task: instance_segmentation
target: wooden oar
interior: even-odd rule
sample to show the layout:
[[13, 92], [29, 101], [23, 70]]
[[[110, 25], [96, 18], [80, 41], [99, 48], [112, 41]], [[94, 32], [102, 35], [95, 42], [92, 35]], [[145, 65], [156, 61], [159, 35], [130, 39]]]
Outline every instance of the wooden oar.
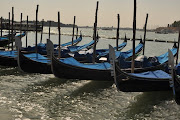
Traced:
[[59, 60], [61, 57], [61, 37], [60, 24], [60, 12], [58, 12], [58, 28], [59, 40], [59, 44], [58, 47], [59, 45], [58, 56]]
[[131, 68], [131, 72], [134, 73], [134, 69], [135, 59], [135, 45], [136, 31], [136, 0], [134, 0], [134, 11], [133, 24], [133, 52], [132, 61]]
[[72, 47], [73, 45], [74, 36], [74, 32], [75, 24], [76, 16], [74, 16], [73, 28], [72, 41]]
[[120, 17], [118, 13], [117, 17], [118, 21], [117, 27], [117, 31], [116, 42], [116, 49], [118, 52], [118, 45], [119, 35], [119, 31], [120, 21]]
[[145, 52], [145, 44], [146, 34], [146, 30], [148, 18], [148, 14], [147, 13], [146, 18], [144, 29], [144, 39], [143, 52], [143, 56]]

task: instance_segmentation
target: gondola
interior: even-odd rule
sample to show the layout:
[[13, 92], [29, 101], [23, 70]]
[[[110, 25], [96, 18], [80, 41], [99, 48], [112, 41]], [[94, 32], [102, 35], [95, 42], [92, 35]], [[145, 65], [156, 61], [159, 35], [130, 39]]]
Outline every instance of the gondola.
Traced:
[[[16, 67], [17, 65], [17, 60], [16, 59], [17, 55], [17, 51], [13, 50], [15, 51], [0, 51], [0, 65], [5, 66]], [[22, 37], [26, 35], [25, 31], [24, 33], [16, 35], [15, 38], [17, 40], [19, 40], [20, 36]], [[9, 38], [8, 40], [8, 45], [9, 43]]]
[[[80, 42], [82, 41], [82, 35], [80, 35], [80, 37], [75, 40], [73, 40], [73, 46], [75, 46]], [[61, 44], [61, 47], [65, 47], [72, 46], [72, 42], [71, 41], [63, 44]], [[57, 46], [58, 46], [58, 45], [57, 44]]]
[[[113, 74], [115, 83], [118, 90], [125, 92], [140, 92], [159, 91], [163, 91], [170, 90], [172, 89], [175, 101], [179, 106], [180, 104], [180, 81], [179, 76], [175, 73], [177, 73], [174, 66], [174, 56], [171, 50], [168, 50], [169, 58], [168, 65], [169, 63], [169, 68], [171, 75], [165, 72], [160, 70], [154, 71], [150, 71], [143, 73], [138, 74], [134, 73], [126, 73], [124, 72], [116, 66], [113, 57], [111, 58], [113, 60], [112, 65], [115, 65], [112, 67], [113, 69]], [[124, 77], [125, 78], [120, 77], [122, 74]], [[122, 79], [119, 79], [120, 78]]]
[[[5, 38], [4, 37], [8, 38], [12, 36], [11, 32], [10, 34], [6, 34], [1, 37]], [[13, 35], [14, 37], [16, 34], [16, 32], [14, 32]]]
[[24, 54], [19, 50], [19, 54], [18, 56], [19, 62], [19, 66], [21, 69], [22, 70], [25, 72], [30, 73], [37, 73], [46, 74], [50, 74], [52, 73], [51, 70], [50, 60], [49, 59], [45, 57], [40, 54], [36, 53]]
[[17, 35], [16, 34], [15, 32], [12, 36], [12, 34], [2, 35], [4, 36], [0, 37], [0, 47], [3, 47], [9, 44], [10, 40], [9, 42], [9, 37]]
[[[13, 42], [14, 42], [15, 39], [13, 39], [13, 41], [11, 41], [9, 40], [9, 37], [11, 34], [10, 35], [7, 35], [0, 38], [0, 47], [3, 47]], [[17, 36], [15, 33], [13, 34], [14, 37], [20, 37], [21, 36], [21, 37], [24, 37], [27, 34], [24, 32], [22, 34], [18, 34]], [[16, 35], [16, 36], [15, 35]]]
[[[88, 80], [98, 80], [102, 81], [113, 80], [110, 73], [110, 69], [111, 65], [108, 62], [95, 64], [86, 64], [80, 63], [73, 58], [67, 58], [58, 60], [55, 56], [52, 56], [52, 61], [51, 65], [52, 67], [52, 71], [55, 76], [59, 78], [73, 79]], [[70, 64], [67, 63], [69, 62]]]
[[[46, 44], [44, 43], [41, 43], [37, 44], [38, 49], [38, 53], [42, 55], [46, 55], [47, 54], [46, 49]], [[35, 52], [35, 48], [37, 48], [35, 46], [31, 47], [31, 46], [26, 47], [28, 48], [22, 48], [22, 51], [27, 52], [25, 51], [31, 52]], [[82, 41], [82, 35], [80, 35], [80, 37], [75, 40], [73, 40], [73, 44], [74, 46], [78, 44], [78, 43]], [[72, 45], [72, 42], [69, 42], [62, 44], [61, 47], [67, 47]], [[58, 53], [58, 44], [54, 44], [54, 48], [56, 49], [54, 49], [55, 53]]]
[[16, 67], [17, 65], [17, 60], [15, 59], [17, 55], [17, 51], [0, 51], [0, 65], [5, 66]]
[[[50, 58], [45, 57], [38, 53], [35, 53], [23, 54], [19, 48], [18, 53], [17, 59], [18, 67], [23, 71], [29, 73], [38, 73], [45, 74], [49, 74], [53, 73], [51, 71], [51, 63], [49, 59]], [[47, 40], [47, 47], [47, 51], [49, 51], [48, 49], [50, 49], [50, 47], [53, 48], [52, 46], [54, 45], [50, 43], [53, 43], [49, 40]], [[54, 50], [52, 49], [51, 49], [50, 52]]]
[[[117, 60], [119, 57], [123, 57], [123, 59], [127, 60], [131, 60], [131, 58], [133, 54], [133, 49], [129, 49], [131, 50], [125, 51], [127, 52], [115, 51], [115, 56]], [[143, 48], [144, 44], [142, 40], [142, 38], [137, 46], [136, 45], [135, 51], [135, 55], [138, 56], [141, 52]]]
[[3, 38], [0, 38], [0, 47], [3, 47], [9, 44], [9, 39], [5, 37], [1, 37]]
[[164, 91], [171, 90], [171, 88], [169, 86], [169, 81], [171, 78], [169, 74], [161, 70], [149, 71], [141, 73], [129, 73], [122, 71], [116, 64], [115, 68], [116, 74], [116, 80], [115, 82], [118, 89], [119, 90], [125, 92], [141, 92], [158, 91]]
[[[70, 58], [60, 59], [61, 60], [57, 59], [53, 54], [51, 58], [51, 63], [52, 71], [55, 76], [59, 78], [73, 79], [77, 79], [84, 80], [82, 79], [88, 80], [92, 80], [107, 81], [111, 81], [114, 79], [111, 76], [111, 72], [110, 70], [111, 66], [109, 62], [107, 62], [92, 64], [93, 63], [87, 64], [78, 62], [78, 61], [71, 57]], [[136, 52], [141, 52], [137, 50]]]
[[[72, 56], [77, 60], [83, 62], [92, 63], [93, 54], [93, 50], [91, 49], [87, 51], [82, 51], [76, 52], [73, 54], [70, 53], [70, 56], [66, 56], [68, 57]], [[97, 55], [96, 60], [96, 62], [101, 63], [103, 61], [101, 60], [99, 59], [102, 57], [106, 58], [106, 60], [102, 60], [104, 61], [107, 61], [108, 53], [109, 53], [109, 49], [96, 49], [96, 57]], [[127, 45], [127, 41], [126, 39], [119, 45], [118, 45], [118, 50], [120, 51]], [[115, 51], [117, 48], [115, 47], [114, 48]]]
[[[97, 56], [100, 57], [106, 56], [109, 52], [109, 49], [97, 49], [96, 52]], [[126, 48], [127, 42], [126, 38], [123, 42], [124, 43], [122, 43], [119, 45], [118, 46], [118, 51], [121, 51], [125, 46]], [[117, 47], [114, 47], [115, 51], [117, 48]]]
[[[170, 85], [169, 87], [169, 82], [172, 78], [169, 74], [161, 70], [157, 70], [153, 71], [152, 70], [140, 73], [128, 73], [124, 71], [122, 71], [120, 67], [115, 62], [115, 57], [112, 53], [111, 58], [112, 61], [114, 61], [110, 63], [112, 63], [113, 72], [112, 76], [113, 75], [116, 86], [118, 89], [119, 90], [125, 92], [141, 92], [158, 91], [164, 91], [171, 90]], [[172, 56], [174, 56], [172, 53], [171, 51]], [[168, 53], [170, 53], [169, 51]]]
[[[83, 50], [87, 50], [91, 49], [94, 45], [95, 41], [93, 39], [92, 41], [88, 43], [81, 46], [71, 46], [67, 47], [68, 51], [71, 53], [77, 52]], [[98, 41], [97, 40], [97, 42], [98, 42]]]

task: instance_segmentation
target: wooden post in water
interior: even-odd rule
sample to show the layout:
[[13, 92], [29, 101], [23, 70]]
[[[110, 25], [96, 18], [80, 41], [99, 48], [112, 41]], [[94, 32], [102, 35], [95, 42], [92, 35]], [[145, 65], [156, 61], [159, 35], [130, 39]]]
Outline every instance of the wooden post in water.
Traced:
[[131, 69], [131, 73], [134, 73], [134, 68], [135, 60], [134, 62], [135, 58], [135, 45], [136, 31], [136, 0], [134, 0], [134, 10], [133, 23], [133, 53], [132, 60]]
[[2, 24], [3, 20], [1, 16], [1, 38], [2, 36], [2, 35], [3, 23]]
[[49, 21], [49, 39], [50, 41], [50, 37], [51, 29], [50, 31], [51, 25], [51, 21]]
[[22, 37], [22, 35], [21, 37], [22, 29], [22, 14], [21, 12], [20, 23], [20, 41]]
[[72, 41], [72, 47], [73, 45], [74, 36], [74, 32], [75, 24], [76, 16], [74, 16], [73, 28]]
[[117, 17], [118, 21], [117, 27], [117, 31], [116, 42], [116, 49], [118, 52], [118, 45], [119, 35], [119, 31], [120, 21], [120, 17], [118, 13]]
[[76, 40], [78, 37], [78, 26], [77, 28], [76, 31], [77, 29], [76, 34]]
[[27, 20], [26, 33], [26, 49], [27, 47], [27, 42], [28, 30], [28, 17], [27, 15]]
[[11, 36], [12, 36], [11, 39], [12, 45], [11, 43], [11, 48], [13, 51], [13, 38], [14, 40], [13, 30], [14, 18], [14, 7], [12, 7], [12, 23]]
[[146, 19], [144, 29], [144, 39], [143, 52], [143, 56], [145, 53], [145, 45], [146, 33], [147, 24], [148, 18], [148, 14], [146, 14]]
[[[35, 40], [35, 44], [36, 48], [35, 46], [36, 50], [35, 48], [36, 53], [38, 53], [37, 40], [37, 29], [38, 17], [38, 11], [39, 5], [37, 5], [36, 14], [36, 33]], [[37, 54], [36, 57], [38, 57]]]
[[42, 19], [42, 29], [41, 34], [40, 43], [42, 43], [42, 37], [44, 24], [44, 19]]
[[180, 39], [180, 29], [179, 27], [179, 32], [178, 43], [177, 54], [176, 58], [177, 56], [176, 61], [176, 66], [178, 63], [179, 49]]
[[11, 32], [10, 29], [11, 31], [10, 24], [10, 11], [9, 13], [9, 27], [8, 25], [9, 33], [9, 38], [8, 36], [9, 40], [8, 45], [8, 51], [9, 49], [9, 45], [11, 37], [10, 32]]
[[94, 42], [93, 53], [93, 58], [92, 62], [95, 63], [96, 55], [96, 47], [97, 35], [96, 36], [97, 32], [97, 17], [98, 9], [99, 1], [97, 1], [96, 11], [95, 16], [94, 30], [94, 35], [93, 33], [94, 38]]
[[58, 57], [60, 60], [61, 56], [61, 37], [60, 24], [60, 12], [58, 12], [58, 29], [59, 39], [59, 43], [58, 47], [59, 45]]

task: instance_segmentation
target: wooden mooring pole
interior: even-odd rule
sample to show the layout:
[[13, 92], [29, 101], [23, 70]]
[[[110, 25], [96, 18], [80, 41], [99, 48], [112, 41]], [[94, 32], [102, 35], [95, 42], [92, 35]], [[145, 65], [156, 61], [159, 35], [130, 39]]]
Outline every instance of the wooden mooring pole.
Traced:
[[43, 30], [44, 24], [44, 19], [42, 19], [42, 29], [41, 34], [40, 43], [42, 43]]
[[10, 23], [11, 25], [10, 20], [10, 11], [9, 13], [9, 26], [8, 27], [9, 31], [8, 29], [9, 33], [9, 38], [8, 42], [9, 40], [8, 45], [8, 51], [9, 49], [10, 45], [9, 45], [11, 38], [10, 32], [11, 33]]
[[136, 0], [134, 0], [134, 11], [133, 24], [133, 53], [132, 60], [131, 69], [131, 73], [134, 73], [134, 68], [135, 64], [134, 66], [135, 62], [135, 45], [136, 31]]
[[[38, 52], [37, 39], [38, 35], [37, 37], [37, 29], [38, 17], [38, 11], [39, 5], [37, 5], [36, 12], [36, 33], [35, 40], [35, 44], [36, 48], [35, 46], [36, 50], [35, 48], [36, 53], [39, 53]], [[37, 57], [39, 56], [36, 54], [36, 58]]]
[[78, 37], [78, 26], [76, 29], [76, 40]]
[[118, 52], [118, 46], [119, 34], [120, 21], [120, 17], [118, 13], [117, 18], [118, 20], [117, 29], [116, 42], [116, 49]]
[[97, 17], [98, 9], [99, 1], [97, 1], [96, 11], [95, 16], [94, 30], [94, 34], [92, 35], [94, 35], [93, 39], [94, 37], [94, 41], [93, 54], [93, 58], [92, 62], [95, 63], [96, 55], [96, 49], [97, 35]]
[[3, 24], [3, 18], [1, 16], [1, 36], [2, 38], [2, 34]]
[[28, 30], [28, 17], [27, 15], [27, 20], [26, 33], [26, 49], [28, 45], [27, 46], [27, 42]]
[[72, 41], [72, 46], [73, 46], [74, 34], [74, 30], [75, 26], [76, 16], [74, 16], [73, 28]]
[[58, 47], [59, 45], [58, 57], [60, 60], [61, 56], [61, 36], [60, 23], [60, 12], [58, 12], [58, 29], [59, 39], [59, 43]]
[[143, 49], [143, 56], [145, 53], [145, 47], [146, 35], [146, 31], [148, 18], [148, 14], [146, 14], [146, 19], [144, 29], [144, 40], [143, 44], [144, 42]]
[[12, 26], [11, 31], [11, 43], [12, 41], [11, 46], [12, 52], [13, 50], [13, 41], [14, 37], [13, 33], [14, 33], [13, 29], [14, 19], [14, 7], [12, 7], [12, 24], [11, 28]]
[[49, 21], [49, 41], [50, 39], [51, 28], [50, 30], [51, 27], [51, 21]]
[[22, 29], [22, 14], [21, 12], [20, 23], [20, 41], [22, 37], [22, 35], [21, 37]]
[[178, 64], [178, 60], [179, 52], [180, 38], [180, 29], [179, 27], [179, 31], [178, 44], [177, 52], [176, 61], [176, 66]]

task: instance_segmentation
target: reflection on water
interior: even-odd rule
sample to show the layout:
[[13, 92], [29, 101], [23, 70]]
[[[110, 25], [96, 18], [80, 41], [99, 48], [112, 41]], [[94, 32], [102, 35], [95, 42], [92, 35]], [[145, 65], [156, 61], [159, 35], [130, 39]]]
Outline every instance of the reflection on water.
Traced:
[[139, 119], [137, 118], [141, 117], [143, 118], [144, 116], [149, 117], [150, 113], [154, 111], [154, 107], [155, 107], [166, 102], [167, 101], [169, 101], [173, 99], [173, 96], [172, 91], [162, 91], [160, 92], [146, 92], [136, 96], [135, 99], [135, 101], [130, 104], [127, 109], [129, 109], [126, 112], [126, 118], [133, 119], [131, 118], [135, 119]]
[[83, 96], [85, 94], [90, 94], [90, 93], [94, 95], [94, 97], [98, 97], [98, 94], [100, 94], [102, 90], [106, 89], [111, 87], [113, 83], [113, 81], [91, 81], [86, 84], [80, 87], [74, 91], [72, 92], [70, 96], [72, 97], [79, 96]]

